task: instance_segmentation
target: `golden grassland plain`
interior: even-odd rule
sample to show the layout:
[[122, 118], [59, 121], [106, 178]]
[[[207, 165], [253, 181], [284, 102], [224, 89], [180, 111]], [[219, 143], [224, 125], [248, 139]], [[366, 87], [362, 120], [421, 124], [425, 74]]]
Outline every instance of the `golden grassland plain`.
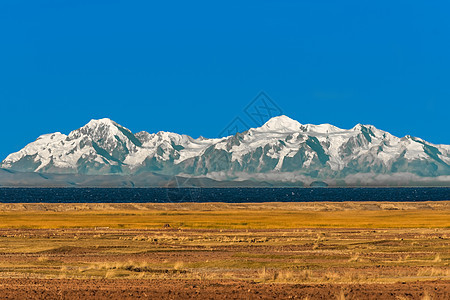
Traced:
[[[223, 203], [117, 204], [74, 204], [0, 204], [0, 279], [70, 280], [161, 280], [162, 285], [179, 280], [206, 283], [241, 282], [268, 285], [311, 285], [324, 284], [328, 286], [358, 284], [368, 291], [380, 285], [403, 284], [411, 285], [409, 298], [407, 290], [392, 294], [392, 299], [443, 299], [450, 295], [450, 201], [436, 202], [382, 202], [262, 203], [230, 204]], [[319, 287], [308, 295], [312, 300], [314, 293], [323, 293]], [[1, 282], [5, 288], [15, 283]], [[411, 292], [418, 281], [417, 293]], [[428, 284], [425, 293], [421, 284]], [[351, 289], [344, 293], [351, 298]], [[335, 297], [341, 297], [342, 289], [337, 293]]]
[[443, 202], [400, 203], [390, 202], [347, 202], [337, 203], [333, 202], [311, 203], [243, 203], [237, 204], [215, 203], [208, 203], [130, 204], [126, 203], [122, 204], [54, 204], [50, 203], [32, 204], [0, 204], [0, 228], [89, 228], [102, 227], [140, 229], [159, 228], [166, 224], [176, 228], [247, 229], [296, 228], [313, 227], [342, 228], [346, 227], [367, 228], [450, 228], [450, 201]]

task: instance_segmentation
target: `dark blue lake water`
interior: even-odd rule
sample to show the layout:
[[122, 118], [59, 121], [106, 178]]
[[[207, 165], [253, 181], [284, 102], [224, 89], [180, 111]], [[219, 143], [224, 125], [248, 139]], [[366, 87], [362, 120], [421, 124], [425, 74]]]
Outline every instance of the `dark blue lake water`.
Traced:
[[147, 202], [165, 203], [172, 202], [226, 202], [230, 203], [249, 202], [290, 202], [335, 201], [335, 202], [350, 201], [435, 201], [450, 200], [450, 188], [441, 188], [0, 188], [0, 202], [7, 203], [34, 203], [38, 202], [61, 203], [102, 202], [121, 203], [134, 202], [138, 203]]

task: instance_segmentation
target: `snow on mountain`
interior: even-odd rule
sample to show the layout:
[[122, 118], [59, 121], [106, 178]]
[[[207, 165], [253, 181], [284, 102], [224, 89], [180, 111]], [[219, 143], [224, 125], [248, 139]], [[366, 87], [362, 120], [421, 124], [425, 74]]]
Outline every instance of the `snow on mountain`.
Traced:
[[450, 145], [435, 145], [418, 138], [407, 136], [400, 138], [394, 136], [371, 125], [358, 124], [349, 130], [339, 128], [329, 124], [314, 125], [301, 123], [286, 116], [279, 116], [271, 119], [261, 126], [232, 136], [214, 139], [198, 138], [168, 132], [148, 133], [144, 131], [134, 134], [126, 128], [109, 119], [92, 120], [84, 126], [65, 135], [61, 133], [43, 135], [19, 151], [8, 156], [1, 164], [2, 168], [25, 172], [84, 174], [139, 174], [143, 172], [152, 172], [165, 175], [207, 176], [213, 178], [266, 178], [273, 176], [290, 180], [297, 178], [339, 179], [358, 174], [401, 174], [406, 173], [421, 177], [433, 177], [450, 175]]
[[262, 126], [258, 128], [259, 131], [266, 132], [296, 132], [301, 130], [302, 126], [299, 122], [292, 119], [286, 116], [283, 115], [281, 116], [274, 117], [269, 120]]

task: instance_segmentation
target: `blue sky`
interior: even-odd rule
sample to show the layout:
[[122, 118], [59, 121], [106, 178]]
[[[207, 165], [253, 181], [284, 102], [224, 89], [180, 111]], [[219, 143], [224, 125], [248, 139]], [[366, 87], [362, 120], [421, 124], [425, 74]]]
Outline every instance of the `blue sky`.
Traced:
[[421, 137], [433, 143], [450, 143], [448, 114], [450, 110], [450, 4], [445, 1], [180, 1], [46, 1], [0, 1], [0, 44], [1, 158], [33, 141], [41, 134], [58, 131], [66, 133], [83, 125], [93, 118], [108, 117], [136, 132], [142, 130], [153, 132], [164, 130], [198, 136], [215, 137], [236, 117], [245, 118], [244, 109], [260, 91], [265, 91], [284, 113], [302, 123], [330, 123], [343, 128], [350, 128], [359, 123], [368, 123], [399, 136], [409, 134]]

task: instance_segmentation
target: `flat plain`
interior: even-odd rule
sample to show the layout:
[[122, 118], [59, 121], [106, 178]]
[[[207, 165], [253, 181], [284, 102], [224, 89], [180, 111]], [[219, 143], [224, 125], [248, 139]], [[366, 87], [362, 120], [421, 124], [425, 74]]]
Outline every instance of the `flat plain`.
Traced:
[[360, 202], [280, 203], [185, 203], [149, 204], [72, 203], [0, 204], [0, 293], [4, 298], [123, 299], [147, 298], [180, 299], [184, 298], [307, 299], [450, 299], [450, 201], [434, 202]]

